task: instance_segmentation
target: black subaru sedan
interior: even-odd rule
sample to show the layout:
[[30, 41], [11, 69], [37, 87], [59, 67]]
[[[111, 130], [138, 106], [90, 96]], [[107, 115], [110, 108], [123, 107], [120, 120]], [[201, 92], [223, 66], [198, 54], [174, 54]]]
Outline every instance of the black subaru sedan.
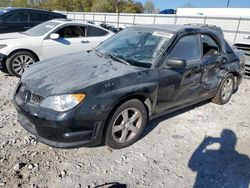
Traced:
[[38, 140], [53, 147], [66, 148], [95, 145], [103, 143], [112, 148], [118, 149], [126, 147], [134, 143], [140, 138], [147, 123], [152, 118], [210, 99], [215, 103], [221, 105], [227, 103], [241, 82], [244, 70], [244, 55], [234, 52], [225, 40], [215, 31], [200, 26], [154, 25], [146, 25], [127, 28], [103, 43], [93, 51], [69, 55], [38, 63], [25, 72], [20, 81], [14, 95], [14, 103], [17, 109], [19, 122], [29, 132], [36, 136]]

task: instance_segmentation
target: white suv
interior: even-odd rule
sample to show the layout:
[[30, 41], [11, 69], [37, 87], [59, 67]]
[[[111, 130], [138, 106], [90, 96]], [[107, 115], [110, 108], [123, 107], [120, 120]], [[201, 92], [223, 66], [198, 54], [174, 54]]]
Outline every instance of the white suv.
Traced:
[[16, 33], [0, 34], [0, 67], [6, 70], [11, 74], [15, 76], [20, 77], [23, 73], [28, 67], [36, 62], [55, 57], [61, 56], [72, 53], [88, 51], [94, 48], [107, 39], [113, 35], [114, 33], [101, 27], [91, 24], [63, 19], [58, 20], [54, 20], [43, 23], [24, 32], [20, 33]]

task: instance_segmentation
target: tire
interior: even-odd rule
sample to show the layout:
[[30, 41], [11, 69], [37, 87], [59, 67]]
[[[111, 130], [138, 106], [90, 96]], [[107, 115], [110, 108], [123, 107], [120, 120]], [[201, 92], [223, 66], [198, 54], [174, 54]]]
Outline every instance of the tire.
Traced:
[[230, 73], [226, 75], [221, 82], [220, 86], [217, 92], [215, 97], [212, 100], [212, 102], [217, 104], [222, 105], [226, 104], [230, 99], [232, 95], [234, 92], [235, 85], [235, 81], [234, 76]]
[[119, 149], [127, 147], [131, 145], [137, 141], [141, 136], [147, 123], [148, 115], [147, 117], [147, 112], [144, 104], [135, 98], [124, 103], [115, 110], [112, 114], [108, 121], [106, 133], [105, 138], [105, 144], [109, 147], [115, 149]]
[[9, 57], [7, 58], [6, 63], [6, 67], [9, 73], [14, 76], [19, 77], [21, 77], [24, 71], [30, 67], [33, 64], [39, 60], [30, 52], [26, 51], [19, 51], [14, 53]]

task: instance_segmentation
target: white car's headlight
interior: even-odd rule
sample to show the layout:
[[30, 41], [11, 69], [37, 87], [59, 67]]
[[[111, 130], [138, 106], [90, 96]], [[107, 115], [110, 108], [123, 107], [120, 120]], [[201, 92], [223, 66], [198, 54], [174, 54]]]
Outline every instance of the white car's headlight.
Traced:
[[56, 111], [61, 112], [67, 111], [73, 108], [79, 104], [84, 100], [86, 95], [84, 94], [67, 94], [69, 95], [64, 95], [52, 96], [45, 98], [41, 104], [39, 105], [42, 107], [51, 109]]
[[8, 46], [5, 44], [0, 44], [0, 49], [2, 49]]

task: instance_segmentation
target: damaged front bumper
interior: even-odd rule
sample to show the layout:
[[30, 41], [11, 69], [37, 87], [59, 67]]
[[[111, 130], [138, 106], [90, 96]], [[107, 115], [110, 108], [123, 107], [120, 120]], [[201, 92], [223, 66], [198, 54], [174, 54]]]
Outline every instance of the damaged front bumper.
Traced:
[[102, 121], [96, 122], [92, 121], [88, 121], [77, 123], [71, 115], [64, 115], [66, 118], [61, 119], [58, 114], [58, 118], [54, 117], [55, 120], [49, 120], [49, 118], [43, 118], [32, 115], [24, 111], [20, 107], [16, 106], [18, 114], [18, 120], [22, 127], [35, 136], [37, 140], [43, 143], [52, 147], [59, 148], [74, 148], [84, 146], [91, 146], [100, 144], [102, 139], [103, 123]]

